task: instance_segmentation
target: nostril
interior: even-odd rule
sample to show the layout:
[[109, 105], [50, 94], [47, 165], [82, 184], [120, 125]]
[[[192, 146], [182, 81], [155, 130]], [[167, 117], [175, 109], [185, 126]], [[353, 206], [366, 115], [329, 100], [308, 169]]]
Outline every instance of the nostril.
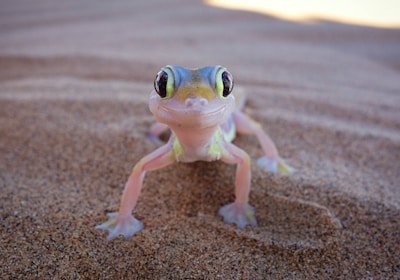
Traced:
[[185, 105], [187, 107], [192, 107], [193, 105], [193, 99], [192, 98], [188, 98], [187, 100], [186, 98]]
[[206, 106], [208, 104], [208, 100], [204, 98], [200, 98], [199, 103], [201, 106]]
[[208, 100], [206, 98], [202, 98], [190, 97], [185, 100], [185, 106], [189, 108], [194, 106], [198, 106], [203, 107], [208, 105]]

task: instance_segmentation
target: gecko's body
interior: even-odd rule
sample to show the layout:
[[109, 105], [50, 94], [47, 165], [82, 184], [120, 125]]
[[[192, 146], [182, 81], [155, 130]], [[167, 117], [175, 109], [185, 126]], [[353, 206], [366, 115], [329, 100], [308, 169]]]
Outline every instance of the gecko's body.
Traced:
[[142, 223], [132, 216], [132, 211], [136, 205], [146, 171], [159, 169], [175, 162], [212, 161], [219, 160], [231, 164], [237, 164], [235, 183], [235, 201], [220, 208], [219, 213], [226, 223], [233, 223], [242, 229], [247, 225], [257, 225], [254, 210], [248, 203], [251, 173], [250, 168], [250, 159], [247, 153], [231, 143], [234, 138], [236, 132], [255, 134], [259, 140], [265, 155], [257, 162], [272, 172], [288, 173], [292, 172], [292, 168], [285, 164], [279, 155], [275, 146], [269, 137], [262, 129], [260, 125], [243, 114], [241, 110], [244, 103], [244, 96], [240, 95], [236, 99], [232, 93], [233, 81], [231, 74], [222, 66], [210, 66], [199, 69], [191, 70], [178, 66], [166, 66], [157, 74], [154, 84], [155, 88], [150, 94], [149, 108], [158, 122], [151, 127], [149, 134], [152, 138], [158, 137], [162, 132], [169, 128], [172, 132], [168, 142], [140, 160], [135, 166], [125, 186], [119, 213], [109, 213], [110, 219], [96, 228], [109, 230], [108, 240], [122, 234], [127, 240], [136, 232], [142, 229]]

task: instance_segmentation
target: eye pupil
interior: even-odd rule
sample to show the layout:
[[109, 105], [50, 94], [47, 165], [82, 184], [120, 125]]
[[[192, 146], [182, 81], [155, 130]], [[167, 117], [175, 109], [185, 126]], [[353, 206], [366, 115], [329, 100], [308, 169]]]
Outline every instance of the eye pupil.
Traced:
[[223, 97], [226, 97], [232, 92], [233, 88], [233, 78], [231, 74], [227, 71], [225, 71], [222, 73], [223, 91], [222, 93]]
[[157, 75], [154, 81], [154, 88], [155, 90], [161, 98], [165, 98], [167, 95], [167, 87], [168, 75], [165, 71], [161, 70]]

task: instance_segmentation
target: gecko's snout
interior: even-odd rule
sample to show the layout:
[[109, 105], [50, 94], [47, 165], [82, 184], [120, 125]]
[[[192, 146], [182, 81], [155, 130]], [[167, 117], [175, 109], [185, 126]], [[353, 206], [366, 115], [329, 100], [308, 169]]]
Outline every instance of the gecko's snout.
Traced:
[[188, 108], [200, 109], [203, 108], [208, 105], [208, 101], [206, 98], [200, 97], [191, 96], [185, 100], [185, 106]]

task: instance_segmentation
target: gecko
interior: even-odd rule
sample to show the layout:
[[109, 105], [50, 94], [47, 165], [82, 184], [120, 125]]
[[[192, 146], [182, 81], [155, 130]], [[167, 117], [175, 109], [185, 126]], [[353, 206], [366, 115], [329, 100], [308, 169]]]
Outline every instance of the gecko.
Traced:
[[134, 167], [127, 181], [122, 195], [120, 207], [118, 212], [108, 213], [109, 219], [95, 228], [108, 231], [108, 240], [121, 235], [126, 239], [130, 239], [134, 234], [143, 228], [142, 222], [136, 219], [132, 214], [138, 200], [146, 172], [157, 170], [177, 162], [212, 161], [219, 160], [228, 164], [236, 164], [235, 189], [235, 200], [219, 209], [218, 213], [225, 223], [234, 224], [240, 228], [257, 225], [255, 210], [249, 203], [249, 199], [251, 176], [251, 161], [249, 155], [243, 150], [232, 143], [236, 133], [252, 134], [256, 136], [265, 154], [256, 162], [265, 169], [273, 173], [289, 174], [295, 171], [280, 156], [274, 143], [258, 122], [245, 115], [242, 109], [245, 102], [245, 95], [243, 91], [237, 90], [233, 93], [234, 83], [232, 75], [226, 68], [219, 65], [193, 69], [189, 69], [184, 67], [167, 65], [158, 72], [154, 81], [154, 88], [149, 95], [149, 108], [157, 121], [150, 129], [148, 134], [150, 138], [155, 139], [170, 128], [171, 133], [168, 141], [157, 149], [142, 158]]

